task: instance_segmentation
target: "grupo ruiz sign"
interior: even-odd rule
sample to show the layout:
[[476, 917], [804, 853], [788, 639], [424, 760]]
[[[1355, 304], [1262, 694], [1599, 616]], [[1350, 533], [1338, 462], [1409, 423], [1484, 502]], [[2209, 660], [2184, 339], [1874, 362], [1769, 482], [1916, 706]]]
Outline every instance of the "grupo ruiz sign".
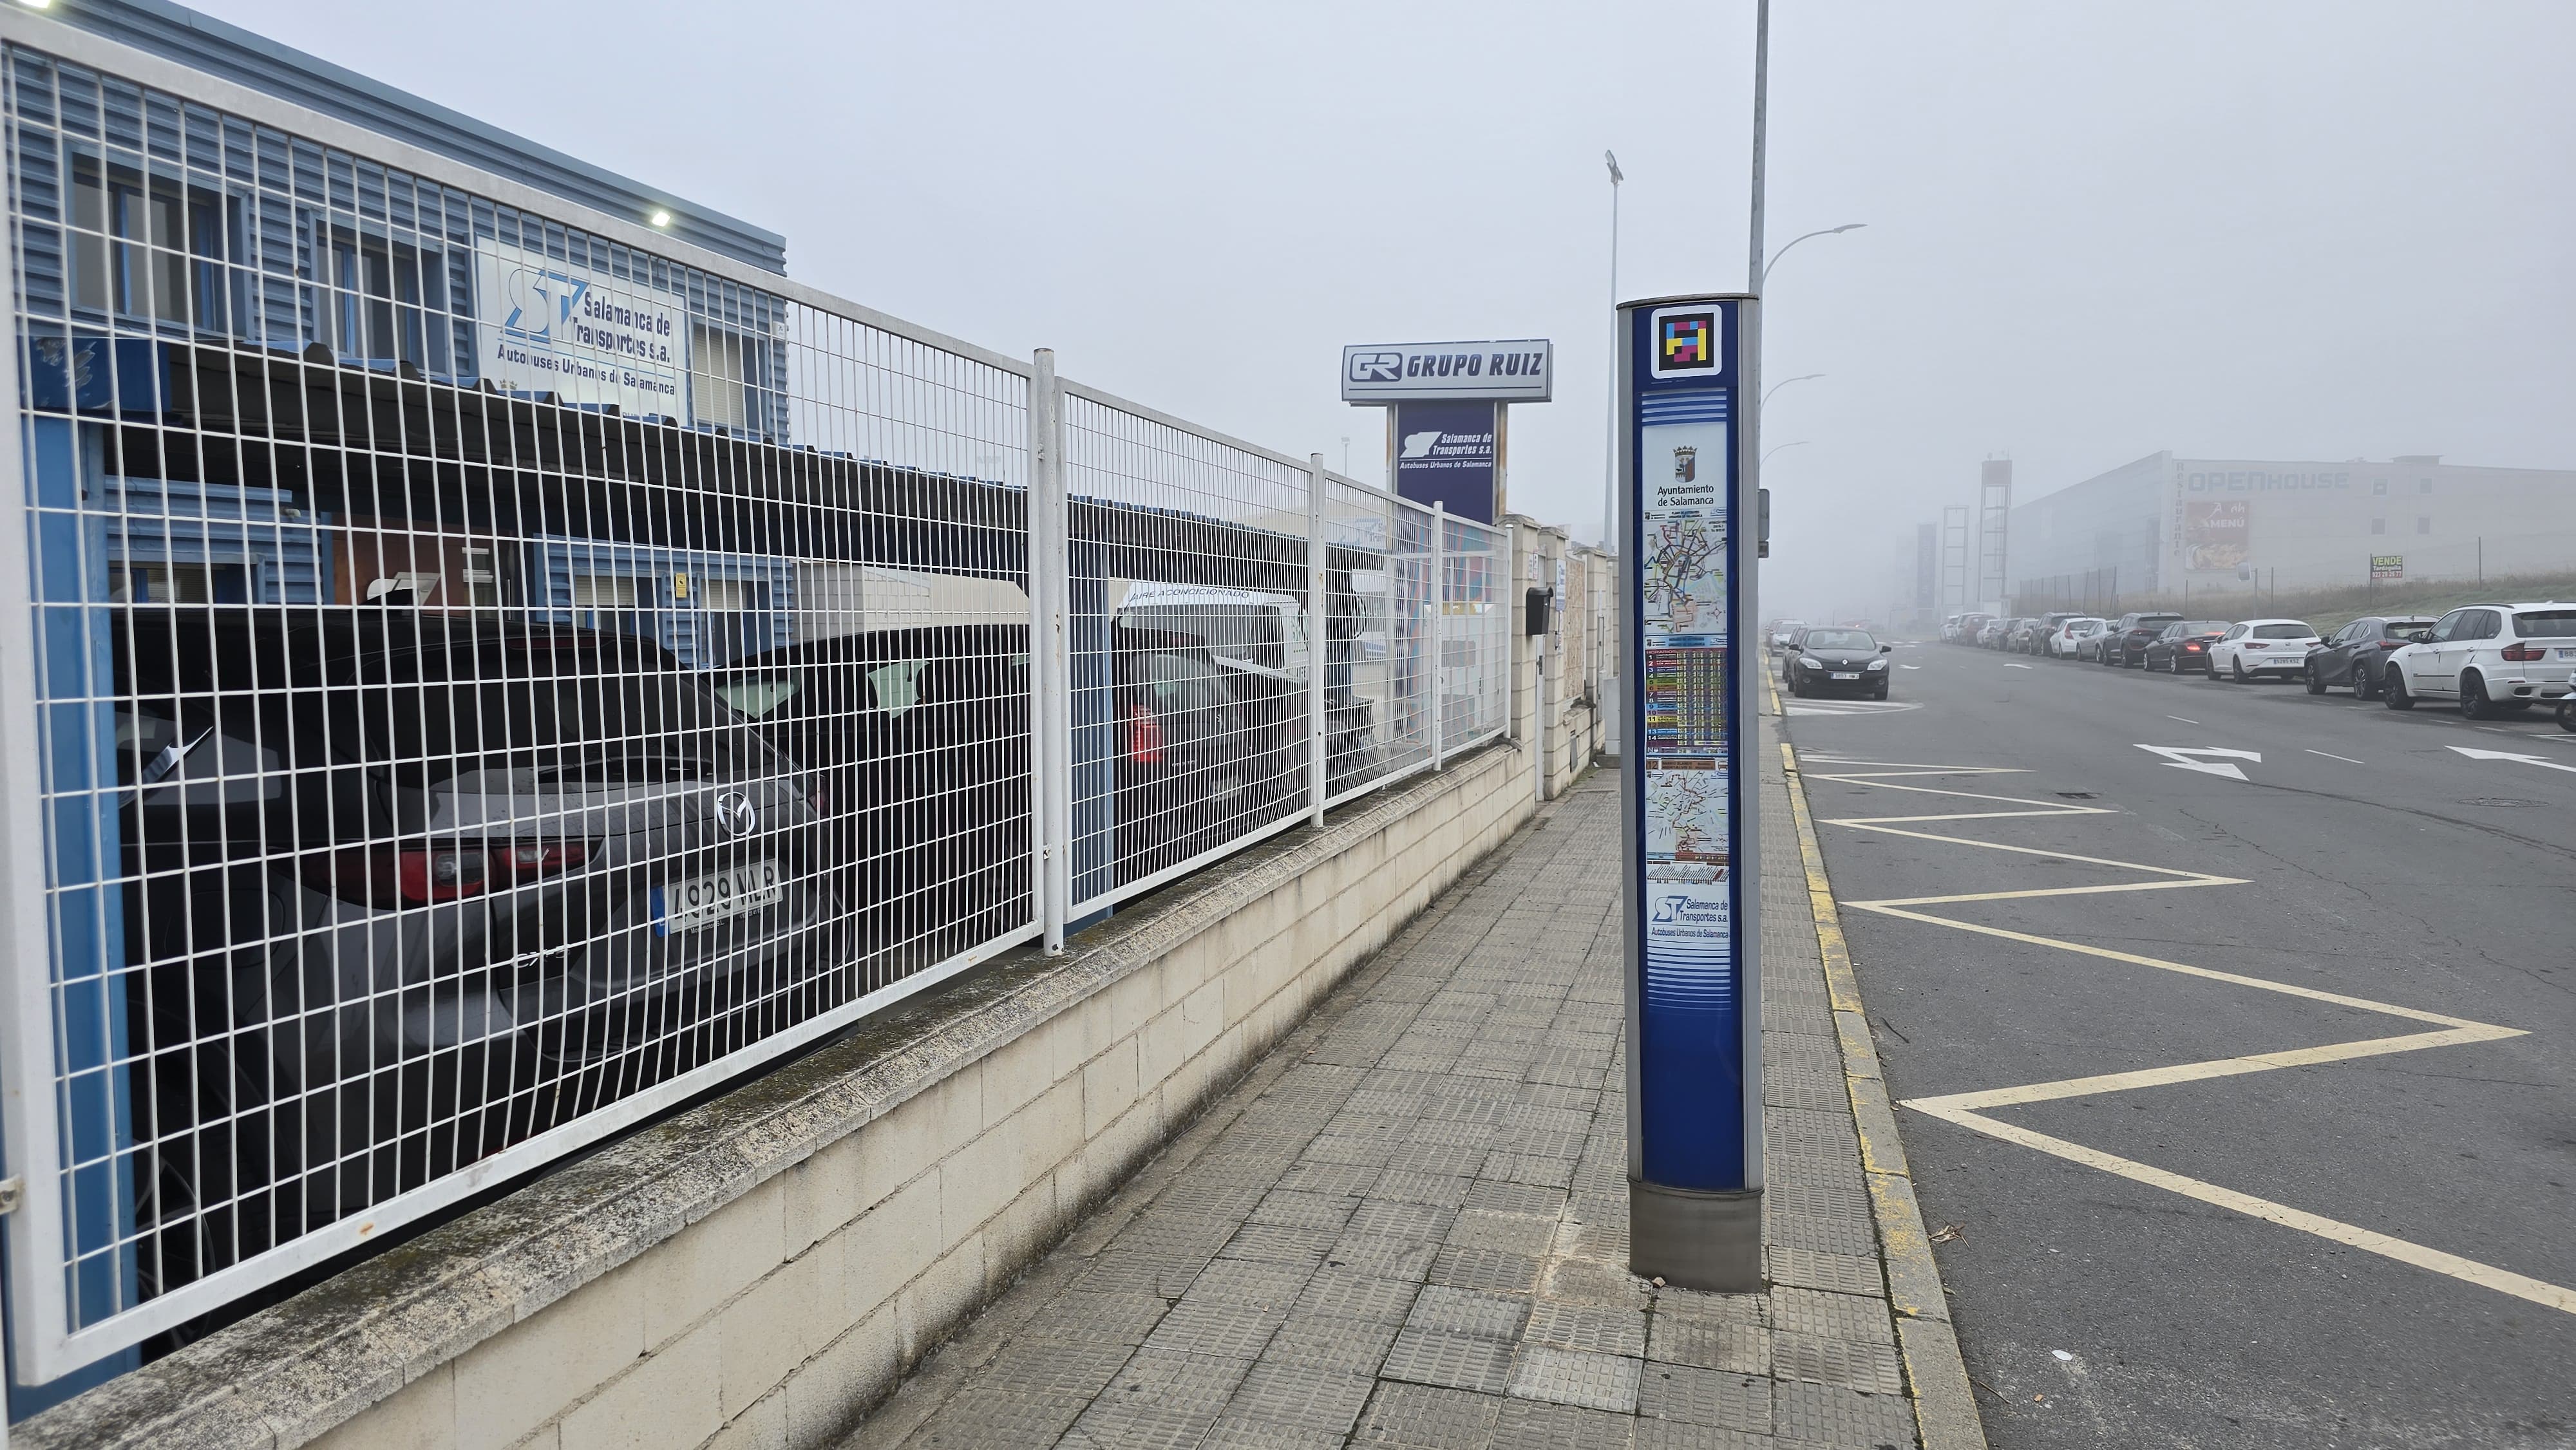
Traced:
[[1342, 400], [1353, 405], [1449, 399], [1473, 399], [1512, 402], [1546, 402], [1551, 398], [1553, 350], [1547, 339], [1345, 346], [1342, 369]]

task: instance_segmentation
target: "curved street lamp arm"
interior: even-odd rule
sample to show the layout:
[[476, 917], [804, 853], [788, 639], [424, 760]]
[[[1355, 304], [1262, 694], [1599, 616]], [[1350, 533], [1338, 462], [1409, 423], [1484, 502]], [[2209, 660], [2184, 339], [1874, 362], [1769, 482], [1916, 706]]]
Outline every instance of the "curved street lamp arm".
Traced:
[[1819, 236], [1839, 234], [1864, 227], [1864, 223], [1854, 223], [1802, 234], [1783, 245], [1763, 268], [1762, 280], [1766, 285], [1769, 272], [1787, 252], [1803, 241]]

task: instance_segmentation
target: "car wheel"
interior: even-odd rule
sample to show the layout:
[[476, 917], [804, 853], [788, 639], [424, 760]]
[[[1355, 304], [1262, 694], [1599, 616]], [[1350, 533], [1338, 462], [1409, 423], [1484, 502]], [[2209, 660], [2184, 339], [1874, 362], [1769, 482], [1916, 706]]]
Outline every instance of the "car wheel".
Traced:
[[2312, 664], [2306, 667], [2305, 676], [2306, 691], [2311, 695], [2321, 695], [2325, 693], [2327, 686], [2319, 670]]
[[2248, 678], [2242, 667], [2241, 658], [2232, 658], [2230, 664], [2230, 682], [2241, 685], [2248, 682]]
[[2414, 708], [2416, 701], [2407, 688], [2402, 672], [2392, 667], [2383, 675], [2383, 702], [2390, 711], [2407, 711]]
[[1872, 698], [1879, 701], [1884, 701], [1888, 699], [1890, 694], [1889, 686], [1883, 682], [1872, 692]]
[[2356, 664], [2352, 673], [2352, 687], [2357, 700], [2367, 700], [2376, 698], [2379, 693], [2366, 670]]
[[2571, 695], [2562, 699], [2555, 709], [2555, 719], [2562, 731], [2576, 735], [2576, 695]]
[[2472, 720], [2486, 720], [2494, 718], [2499, 712], [2489, 697], [2481, 677], [2473, 673], [2464, 673], [2461, 684], [2458, 705], [2459, 713], [2465, 718]]

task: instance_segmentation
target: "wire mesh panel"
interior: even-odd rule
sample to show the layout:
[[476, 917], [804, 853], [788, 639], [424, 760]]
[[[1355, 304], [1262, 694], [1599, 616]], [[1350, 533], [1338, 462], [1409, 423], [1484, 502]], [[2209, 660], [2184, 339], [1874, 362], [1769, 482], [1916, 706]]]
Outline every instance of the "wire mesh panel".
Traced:
[[1427, 745], [1411, 727], [1416, 712], [1407, 694], [1406, 645], [1418, 631], [1416, 616], [1404, 607], [1407, 574], [1399, 553], [1398, 504], [1381, 491], [1328, 474], [1320, 513], [1325, 544], [1327, 764], [1327, 795], [1336, 801], [1363, 792], [1429, 760]]
[[6, 59], [20, 405], [32, 652], [11, 738], [43, 856], [12, 897], [21, 940], [42, 942], [40, 1047], [14, 1043], [27, 1107], [10, 1123], [14, 1160], [37, 1168], [17, 1245], [18, 1332], [36, 1339], [39, 1378], [143, 1338], [808, 1038], [934, 966], [970, 960], [1031, 930], [1025, 377], [182, 99], [13, 48]]
[[1307, 802], [1309, 672], [1323, 665], [1324, 641], [1309, 602], [1308, 468], [1132, 409], [1085, 390], [1068, 389], [1064, 418], [1069, 524], [1067, 570], [1071, 668], [1073, 914], [1078, 916], [1299, 815]]
[[1505, 529], [1443, 515], [1444, 538], [1441, 556], [1438, 692], [1443, 753], [1468, 747], [1501, 733], [1508, 725], [1511, 645], [1518, 591], [1510, 576], [1509, 535]]

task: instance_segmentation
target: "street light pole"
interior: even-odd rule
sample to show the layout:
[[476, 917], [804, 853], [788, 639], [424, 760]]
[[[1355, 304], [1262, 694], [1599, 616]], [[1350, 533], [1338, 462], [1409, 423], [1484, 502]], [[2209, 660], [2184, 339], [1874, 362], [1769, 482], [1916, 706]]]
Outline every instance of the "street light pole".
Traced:
[[1619, 550], [1617, 519], [1617, 489], [1615, 477], [1618, 360], [1616, 355], [1620, 337], [1617, 278], [1620, 183], [1625, 179], [1613, 152], [1605, 149], [1604, 156], [1611, 184], [1611, 224], [1609, 282], [1612, 327], [1611, 350], [1605, 370], [1605, 483], [1603, 549], [1614, 554]]
[[1764, 226], [1767, 105], [1767, 57], [1769, 0], [1758, 0], [1750, 179], [1751, 189], [1750, 207], [1749, 290], [1758, 295], [1768, 270], [1765, 265]]
[[1797, 440], [1775, 445], [1762, 454], [1762, 461], [1767, 462], [1768, 458], [1780, 451], [1799, 446], [1805, 446], [1810, 440]]

